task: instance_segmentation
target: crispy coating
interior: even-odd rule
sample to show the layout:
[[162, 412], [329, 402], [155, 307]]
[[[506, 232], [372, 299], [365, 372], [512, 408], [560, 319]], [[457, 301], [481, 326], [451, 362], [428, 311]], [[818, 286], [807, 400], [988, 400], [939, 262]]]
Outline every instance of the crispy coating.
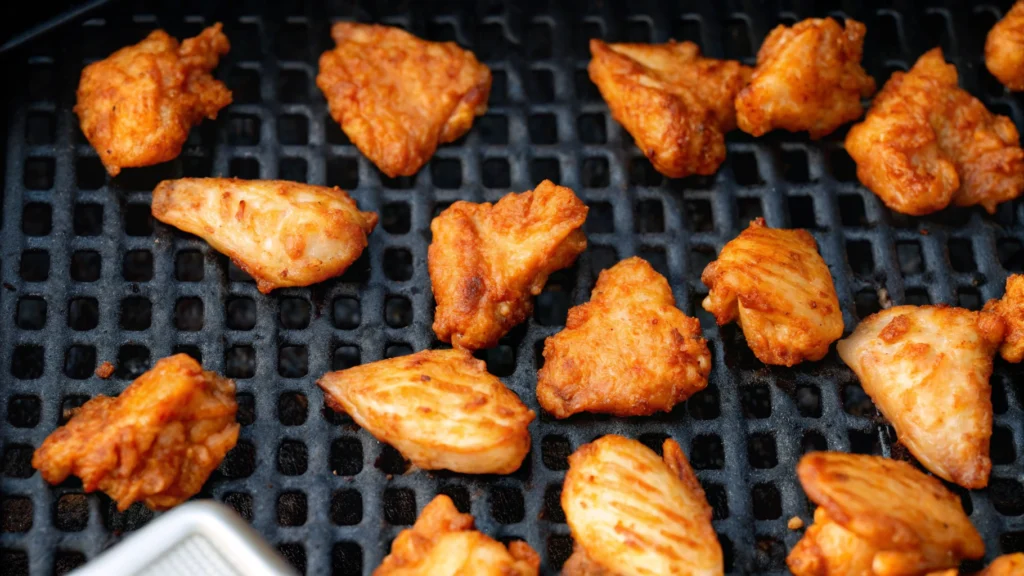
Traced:
[[984, 543], [962, 508], [959, 499], [937, 480], [919, 471], [908, 463], [875, 456], [847, 454], [835, 452], [815, 452], [802, 457], [797, 467], [797, 474], [808, 497], [819, 506], [815, 513], [815, 521], [788, 556], [787, 563], [794, 576], [922, 576], [932, 571], [955, 567], [964, 559], [981, 558], [984, 554]]
[[107, 379], [111, 377], [115, 371], [115, 367], [109, 361], [105, 361], [96, 368], [94, 372], [96, 376], [102, 379]]
[[943, 209], [952, 202], [958, 206], [980, 205], [992, 214], [998, 204], [1018, 197], [1024, 189], [1024, 152], [1020, 147], [1017, 129], [1009, 118], [989, 112], [980, 101], [958, 87], [958, 76], [955, 66], [946, 63], [940, 47], [923, 54], [909, 73], [895, 72], [876, 97], [864, 121], [852, 127], [844, 145], [857, 165], [858, 179], [893, 210], [910, 215], [923, 215]]
[[532, 191], [504, 196], [495, 204], [457, 201], [431, 222], [433, 240], [428, 250], [428, 265], [433, 292], [437, 304], [433, 328], [439, 339], [460, 348], [475, 349], [493, 346], [513, 327], [527, 318], [533, 311], [533, 297], [540, 293], [550, 274], [573, 263], [587, 245], [582, 228], [589, 209], [571, 190], [544, 180]]
[[459, 513], [450, 498], [445, 495], [437, 495], [423, 510], [413, 527], [400, 532], [392, 545], [390, 553], [373, 573], [374, 576], [535, 576], [539, 573], [540, 557], [525, 541], [513, 541], [507, 547], [474, 529], [474, 520], [471, 515]]
[[570, 468], [565, 477], [561, 500], [569, 527], [575, 541], [575, 551], [563, 568], [562, 576], [657, 576], [669, 574], [684, 576], [710, 576], [723, 574], [723, 554], [711, 523], [712, 512], [699, 482], [678, 444], [670, 438], [663, 443], [663, 459], [640, 442], [615, 435], [607, 435], [591, 443], [581, 446], [569, 459]]
[[665, 44], [606, 43], [592, 38], [590, 45], [592, 59], [588, 67], [589, 76], [598, 88], [616, 121], [623, 125], [658, 171], [668, 177], [677, 178], [693, 174], [713, 174], [725, 159], [724, 133], [735, 128], [735, 111], [731, 102], [750, 76], [751, 68], [734, 61], [704, 58], [695, 43], [670, 41]]
[[996, 314], [1002, 319], [1005, 329], [1004, 340], [1000, 348], [1000, 354], [1006, 362], [1019, 363], [1024, 357], [1024, 275], [1014, 274], [1007, 279], [1003, 298], [990, 300], [985, 306], [984, 310]]
[[1024, 553], [1015, 553], [1001, 556], [996, 559], [984, 570], [975, 576], [1021, 576], [1024, 572]]
[[339, 21], [330, 30], [337, 47], [321, 55], [317, 83], [327, 99], [330, 113], [355, 146], [390, 177], [415, 174], [433, 155], [438, 145], [456, 140], [469, 130], [475, 117], [485, 113], [492, 80], [490, 70], [478, 61], [472, 53], [451, 42], [432, 42], [420, 39], [398, 28]]
[[81, 478], [85, 492], [100, 490], [108, 494], [122, 511], [138, 500], [155, 511], [171, 508], [195, 495], [237, 440], [240, 426], [234, 421], [237, 408], [234, 382], [201, 368], [189, 355], [180, 354], [161, 360], [138, 378], [116, 398], [99, 395], [84, 404], [67, 423], [49, 435], [33, 456], [32, 464], [47, 482], [57, 485], [72, 474]]
[[310, 285], [341, 274], [357, 259], [368, 244], [367, 237], [379, 221], [376, 213], [359, 211], [355, 202], [341, 189], [274, 180], [243, 180], [227, 178], [188, 178], [161, 182], [153, 192], [152, 215], [160, 221], [201, 237], [255, 279], [260, 292], [268, 293], [275, 288]]
[[423, 469], [443, 469], [472, 474], [509, 474], [518, 469], [530, 448], [529, 424], [536, 416], [500, 380], [487, 372], [483, 361], [475, 359], [467, 349], [429, 350], [329, 373], [317, 382], [324, 391], [327, 404], [335, 410], [345, 412], [377, 439], [392, 445], [415, 465]]
[[767, 364], [791, 366], [807, 360], [817, 361], [827, 354], [830, 344], [842, 336], [844, 326], [840, 307], [829, 269], [818, 252], [815, 240], [806, 230], [768, 229], [762, 218], [757, 218], [736, 238], [724, 246], [717, 260], [708, 265], [700, 279], [710, 290], [703, 302], [703, 308], [714, 315], [719, 326], [738, 320], [748, 344], [757, 358]]
[[769, 33], [758, 52], [757, 65], [749, 83], [736, 97], [737, 122], [740, 129], [756, 137], [778, 128], [794, 132], [806, 131], [815, 139], [825, 136], [844, 124], [860, 117], [863, 111], [860, 99], [870, 97], [876, 90], [875, 80], [861, 67], [865, 26], [858, 21], [846, 19], [844, 28], [832, 18], [803, 20], [791, 27], [780, 25]]
[[989, 453], [993, 414], [989, 379], [993, 369], [993, 357], [1003, 337], [1003, 323], [995, 314], [942, 306], [898, 306], [876, 313], [863, 320], [849, 337], [839, 342], [837, 349], [842, 359], [857, 374], [864, 390], [894, 427], [900, 440], [927, 469], [945, 479], [971, 489], [987, 486], [991, 464]]
[[111, 176], [116, 176], [122, 168], [148, 166], [171, 160], [179, 155], [191, 128], [204, 118], [215, 119], [219, 110], [231, 103], [232, 95], [225, 85], [209, 74], [231, 47], [222, 30], [222, 24], [218, 23], [180, 43], [162, 30], [154, 31], [140, 43], [120, 49], [107, 58], [89, 65], [83, 70], [77, 92], [77, 103], [74, 109], [79, 118], [81, 129]]
[[649, 415], [659, 411], [669, 411], [677, 404], [707, 386], [712, 361], [698, 320], [687, 316], [677, 308], [669, 283], [643, 259], [633, 256], [600, 273], [590, 302], [570, 309], [565, 330], [545, 340], [544, 352], [545, 364], [538, 374], [537, 396], [541, 407], [560, 419], [582, 411], [614, 414], [618, 416]]
[[1012, 91], [1024, 91], [1024, 0], [1018, 0], [1002, 19], [991, 29], [987, 36], [985, 47], [985, 64], [989, 71], [1003, 84]]

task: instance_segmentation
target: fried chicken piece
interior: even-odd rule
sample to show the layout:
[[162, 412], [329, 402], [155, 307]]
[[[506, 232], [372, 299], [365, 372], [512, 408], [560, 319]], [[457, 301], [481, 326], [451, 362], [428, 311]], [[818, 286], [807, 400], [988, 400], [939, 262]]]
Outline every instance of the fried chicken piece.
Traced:
[[994, 313], [1002, 319], [1005, 329], [1004, 340], [1000, 348], [1000, 354], [1006, 362], [1019, 363], [1024, 357], [1024, 275], [1014, 274], [1007, 279], [1003, 298], [990, 300], [984, 307], [984, 311]]
[[663, 444], [663, 459], [640, 442], [615, 435], [608, 435], [581, 447], [568, 458], [570, 467], [565, 478], [561, 501], [569, 527], [575, 541], [575, 550], [563, 569], [563, 576], [601, 576], [723, 575], [723, 553], [711, 524], [712, 512], [699, 482], [678, 444], [669, 438]]
[[808, 497], [820, 507], [815, 512], [814, 523], [789, 554], [787, 563], [794, 576], [922, 576], [932, 571], [955, 567], [965, 558], [974, 559], [984, 556], [984, 545], [979, 534], [963, 511], [958, 497], [946, 489], [938, 480], [919, 471], [908, 463], [875, 456], [847, 454], [835, 452], [815, 452], [803, 456], [797, 467], [797, 474]]
[[993, 214], [998, 204], [1018, 197], [1024, 189], [1024, 152], [1020, 147], [1017, 129], [1009, 118], [989, 112], [981, 102], [959, 87], [956, 67], [946, 63], [939, 47], [923, 55], [908, 73], [895, 72], [876, 97], [864, 121], [852, 127], [846, 138], [845, 148], [857, 164], [858, 179], [893, 210], [909, 215], [923, 215], [943, 209], [951, 202], [958, 206], [980, 205]]
[[600, 273], [590, 302], [570, 309], [565, 330], [545, 340], [544, 352], [545, 364], [538, 374], [537, 395], [540, 406], [560, 419], [579, 412], [609, 413], [618, 416], [649, 415], [659, 411], [669, 411], [678, 403], [706, 387], [711, 366], [711, 358], [698, 320], [687, 316], [677, 308], [669, 282], [642, 259], [633, 256]]
[[587, 245], [582, 228], [589, 209], [571, 190], [544, 180], [533, 191], [507, 194], [494, 205], [457, 201], [431, 222], [433, 240], [428, 250], [428, 266], [434, 295], [437, 305], [433, 329], [439, 339], [459, 348], [476, 349], [492, 346], [513, 327], [526, 319], [533, 311], [533, 297], [540, 293], [550, 274], [571, 265]]
[[99, 395], [85, 403], [66, 424], [50, 434], [33, 455], [32, 464], [47, 482], [57, 485], [72, 474], [81, 478], [85, 492], [102, 490], [115, 500], [121, 512], [138, 500], [153, 510], [164, 510], [180, 504], [200, 491], [202, 485], [237, 441], [240, 426], [234, 421], [237, 408], [234, 382], [201, 368], [189, 355], [180, 354], [160, 360], [115, 398]]
[[474, 55], [451, 42], [432, 42], [420, 39], [398, 28], [340, 21], [332, 26], [331, 34], [337, 46], [321, 55], [316, 83], [326, 97], [331, 115], [356, 147], [390, 177], [413, 175], [432, 157], [438, 145], [454, 141], [469, 131], [475, 117], [485, 113], [492, 81], [490, 69], [478, 62]]
[[588, 67], [589, 77], [599, 89], [615, 120], [624, 126], [657, 170], [668, 177], [678, 178], [693, 174], [709, 175], [716, 171], [725, 158], [724, 134], [736, 127], [733, 99], [749, 78], [752, 69], [735, 61], [704, 58], [695, 43], [670, 41], [665, 44], [606, 43], [594, 38], [590, 42], [592, 59]]
[[445, 495], [437, 495], [423, 510], [413, 527], [400, 532], [391, 547], [391, 552], [374, 572], [373, 576], [535, 576], [539, 573], [540, 557], [525, 541], [512, 541], [508, 547], [474, 529], [474, 519], [471, 515], [459, 513], [450, 498]]
[[81, 129], [111, 176], [117, 176], [122, 168], [148, 166], [172, 160], [179, 155], [191, 128], [206, 118], [215, 119], [219, 110], [231, 103], [232, 95], [225, 85], [209, 74], [231, 47], [222, 30], [222, 24], [218, 23], [180, 43], [162, 30], [154, 31], [140, 43], [120, 49], [105, 59], [88, 65], [81, 74], [74, 111], [79, 117]]
[[1015, 553], [1001, 556], [996, 559], [984, 570], [976, 576], [1021, 576], [1024, 572], [1024, 553]]
[[837, 348], [842, 359], [857, 374], [864, 390], [894, 427], [900, 440], [927, 469], [945, 479], [970, 489], [987, 486], [991, 464], [989, 450], [993, 416], [989, 379], [993, 369], [993, 357], [1002, 340], [1004, 327], [997, 314], [942, 306], [897, 306], [872, 315], [862, 321], [850, 337], [840, 341]]
[[985, 46], [985, 63], [990, 73], [994, 76], [1011, 91], [1024, 91], [1024, 0], [1018, 0], [1002, 19], [994, 25], [988, 34]]
[[228, 256], [236, 265], [254, 278], [260, 292], [266, 294], [276, 288], [311, 285], [341, 274], [357, 259], [368, 244], [367, 237], [379, 221], [376, 213], [359, 211], [354, 200], [340, 189], [274, 180], [242, 180], [230, 178], [186, 178], [161, 182], [153, 192], [152, 215], [160, 221], [203, 238], [216, 250]]
[[536, 416], [500, 380], [487, 372], [484, 361], [475, 359], [467, 349], [427, 350], [415, 354], [389, 359], [326, 374], [317, 383], [324, 390], [326, 403], [336, 411], [345, 412], [376, 438], [393, 446], [415, 465], [423, 469], [445, 469], [468, 474], [509, 474], [518, 469], [530, 448], [529, 424]]
[[703, 308], [714, 315], [719, 326], [738, 320], [748, 344], [757, 358], [767, 364], [791, 366], [807, 360], [816, 361], [827, 355], [830, 344], [842, 336], [844, 326], [840, 307], [829, 269], [818, 252], [815, 240], [806, 230], [787, 230], [766, 228], [763, 218], [757, 218], [736, 238], [726, 244], [717, 259], [704, 269], [701, 280], [710, 290], [702, 304]]

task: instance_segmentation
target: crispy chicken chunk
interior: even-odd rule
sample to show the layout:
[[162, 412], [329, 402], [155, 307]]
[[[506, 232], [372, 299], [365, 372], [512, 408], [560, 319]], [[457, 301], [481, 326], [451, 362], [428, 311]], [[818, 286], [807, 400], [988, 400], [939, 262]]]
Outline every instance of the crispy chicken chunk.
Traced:
[[863, 320], [850, 337], [840, 341], [837, 347], [841, 358], [857, 375], [865, 391], [895, 428], [900, 440], [926, 468], [942, 478], [971, 489], [987, 486], [991, 464], [989, 450], [993, 416], [989, 379], [993, 369], [993, 357], [1003, 337], [1003, 323], [995, 314], [941, 306], [898, 306], [876, 313]]
[[712, 512], [699, 482], [678, 444], [670, 438], [663, 443], [663, 459], [640, 442], [615, 435], [608, 435], [581, 447], [568, 458], [570, 467], [565, 478], [561, 500], [568, 524], [575, 542], [575, 551], [563, 568], [563, 576], [658, 576], [665, 575], [710, 576], [723, 574], [723, 553], [711, 524]]
[[738, 127], [753, 136], [760, 136], [778, 127], [793, 132], [807, 131], [815, 139], [825, 136], [844, 124], [860, 117], [863, 111], [860, 99], [870, 97], [876, 90], [875, 80], [861, 67], [865, 26], [856, 20], [846, 19], [844, 28], [832, 18], [803, 20], [791, 27], [780, 25], [769, 33], [758, 52], [757, 63], [749, 84], [740, 92], [735, 101]]
[[726, 157], [724, 134], [735, 127], [735, 111], [731, 102], [750, 76], [751, 69], [737, 62], [704, 58], [695, 43], [670, 41], [665, 44], [609, 44], [593, 38], [590, 42], [592, 59], [588, 67], [589, 76], [599, 89], [615, 120], [624, 126], [657, 170], [668, 177], [677, 178], [693, 174], [713, 174]]
[[474, 529], [474, 520], [471, 515], [459, 513], [450, 498], [445, 495], [437, 495], [423, 510], [413, 527], [400, 532], [391, 547], [391, 552], [374, 572], [373, 576], [535, 576], [539, 573], [540, 557], [525, 541], [513, 541], [507, 547]]
[[827, 355], [830, 344], [842, 336], [844, 325], [838, 300], [829, 269], [818, 252], [815, 240], [806, 230], [768, 229], [762, 218], [758, 218], [742, 233], [723, 247], [718, 259], [707, 266], [700, 279], [711, 290], [703, 302], [703, 308], [714, 315], [719, 326], [738, 320], [748, 344], [757, 358], [767, 364], [791, 366], [807, 360], [816, 361]]
[[156, 219], [202, 238], [255, 279], [260, 292], [267, 293], [276, 288], [309, 285], [340, 275], [357, 259], [368, 244], [367, 237], [378, 221], [377, 213], [359, 211], [355, 202], [343, 190], [284, 181], [219, 178], [187, 178], [161, 182], [153, 192], [152, 213]]
[[1012, 91], [1024, 91], [1024, 0], [1018, 0], [1002, 19], [992, 28], [988, 34], [985, 46], [985, 62], [988, 69], [999, 81]]
[[381, 441], [392, 445], [415, 465], [423, 469], [448, 469], [456, 472], [478, 474], [509, 474], [518, 469], [530, 448], [529, 424], [536, 416], [499, 379], [487, 372], [483, 361], [475, 359], [467, 349], [427, 350], [414, 354], [376, 362], [325, 375], [317, 384], [324, 390], [326, 403], [335, 410], [346, 412], [360, 425]]
[[678, 403], [706, 387], [711, 366], [710, 353], [702, 336], [699, 321], [686, 315], [677, 308], [669, 283], [644, 260], [634, 257], [621, 261], [610, 269], [601, 272], [590, 302], [573, 308], [569, 312], [565, 330], [547, 339], [544, 348], [545, 364], [538, 374], [537, 396], [541, 407], [561, 419], [582, 411], [614, 414], [618, 416], [649, 415], [659, 411], [669, 411]]
[[1024, 152], [1020, 147], [1017, 129], [1009, 118], [989, 112], [981, 102], [959, 87], [956, 67], [946, 63], [939, 47], [923, 55], [908, 73], [895, 72], [874, 100], [865, 120], [851, 128], [845, 142], [846, 149], [857, 164], [858, 179], [893, 210], [910, 215], [923, 215], [943, 209], [952, 202], [958, 206], [980, 205], [993, 214], [998, 204], [1018, 197], [1024, 189]]
[[317, 83], [327, 99], [330, 113], [356, 147], [389, 176], [413, 175], [432, 157], [438, 145], [454, 141], [469, 131], [475, 117], [485, 112], [492, 80], [490, 70], [476, 59], [473, 54], [451, 42], [432, 42], [420, 39], [399, 28], [339, 21], [330, 30], [337, 47], [321, 55]]
[[1000, 354], [1006, 362], [1019, 363], [1024, 359], [1024, 275], [1016, 274], [1010, 276], [1006, 282], [1005, 293], [1002, 299], [994, 299], [986, 303], [984, 310], [998, 315], [1003, 321], [1005, 329], [1004, 340], [1000, 348]]
[[1001, 556], [992, 562], [987, 568], [976, 576], [1021, 576], [1024, 572], [1024, 553], [1015, 553]]
[[90, 64], [83, 70], [77, 92], [77, 103], [74, 109], [80, 120], [81, 129], [111, 176], [115, 176], [125, 167], [144, 167], [171, 160], [179, 155], [191, 128], [204, 118], [215, 119], [219, 110], [231, 103], [232, 94], [223, 83], [213, 78], [210, 73], [217, 66], [219, 58], [229, 52], [230, 44], [219, 22], [180, 44], [162, 30], [156, 30], [140, 43], [120, 49], [106, 59]]
[[100, 490], [108, 494], [122, 511], [138, 500], [153, 510], [169, 509], [199, 492], [204, 482], [236, 442], [240, 430], [235, 418], [237, 408], [234, 382], [202, 369], [195, 360], [183, 353], [158, 361], [153, 368], [140, 376], [116, 398], [99, 395], [84, 404], [66, 425], [51, 433], [33, 455], [32, 464], [47, 482], [57, 485], [72, 474], [81, 478], [85, 492]]
[[964, 559], [975, 559], [984, 556], [984, 544], [979, 534], [963, 511], [958, 497], [946, 489], [938, 480], [919, 471], [908, 463], [875, 456], [825, 452], [815, 452], [804, 456], [797, 467], [797, 474], [808, 497], [819, 506], [815, 512], [814, 522], [788, 556], [787, 563], [794, 576], [922, 576], [932, 571], [955, 567]]
[[428, 250], [428, 266], [434, 295], [437, 305], [433, 329], [439, 339], [460, 348], [475, 349], [493, 346], [513, 327], [527, 318], [533, 311], [533, 297], [540, 293], [550, 274], [573, 263], [587, 245], [582, 228], [589, 208], [570, 190], [545, 180], [532, 191], [507, 194], [495, 204], [457, 201], [431, 222], [433, 240]]

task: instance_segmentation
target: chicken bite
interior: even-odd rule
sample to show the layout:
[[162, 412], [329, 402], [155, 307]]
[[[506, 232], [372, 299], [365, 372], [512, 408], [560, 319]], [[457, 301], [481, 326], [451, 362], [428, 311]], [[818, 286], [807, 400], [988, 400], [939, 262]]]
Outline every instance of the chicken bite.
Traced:
[[1011, 91], [1024, 91], [1024, 0], [1018, 0], [1006, 14], [988, 33], [985, 46], [985, 63], [990, 73], [994, 76]]
[[940, 210], [952, 203], [958, 206], [980, 205], [993, 214], [998, 204], [1018, 197], [1024, 189], [1024, 152], [1020, 147], [1017, 129], [1009, 118], [989, 112], [981, 102], [959, 87], [956, 67], [946, 63], [939, 47], [922, 55], [909, 72], [895, 72], [876, 97], [864, 120], [850, 129], [845, 142], [846, 149], [857, 165], [857, 177], [891, 209], [908, 215], [923, 215]]
[[758, 52], [757, 64], [749, 83], [735, 98], [739, 129], [758, 137], [776, 128], [797, 132], [806, 131], [815, 139], [825, 136], [844, 124], [860, 117], [863, 111], [860, 99], [870, 97], [876, 90], [875, 80], [861, 67], [865, 26], [858, 21], [846, 19], [844, 28], [832, 18], [803, 20], [791, 27], [780, 25], [769, 33]]
[[588, 67], [589, 78], [596, 84], [616, 121], [623, 125], [658, 171], [668, 177], [678, 178], [693, 174], [709, 175], [715, 172], [726, 157], [724, 134], [735, 128], [734, 98], [750, 76], [751, 69], [735, 61], [704, 58], [695, 43], [670, 41], [665, 44], [606, 43], [594, 38], [590, 42], [592, 59]]
[[995, 560], [984, 570], [976, 576], [1019, 576], [1024, 574], [1024, 553], [1016, 553], [1000, 556]]
[[48, 483], [58, 484], [72, 474], [81, 478], [85, 492], [100, 490], [108, 494], [121, 512], [138, 500], [153, 510], [164, 510], [180, 504], [200, 491], [202, 485], [237, 441], [240, 426], [234, 421], [237, 408], [234, 382], [202, 368], [195, 360], [183, 353], [160, 360], [115, 398], [98, 395], [77, 410], [69, 422], [49, 435], [33, 455], [32, 465]]
[[478, 62], [472, 53], [451, 42], [432, 42], [421, 39], [395, 27], [347, 22], [338, 22], [332, 26], [331, 34], [337, 46], [321, 55], [316, 83], [326, 97], [331, 115], [356, 147], [389, 177], [413, 175], [430, 159], [439, 145], [454, 141], [470, 130], [475, 117], [485, 113], [492, 80], [490, 69]]
[[600, 273], [590, 302], [570, 309], [564, 330], [546, 340], [544, 350], [545, 364], [538, 374], [537, 395], [540, 405], [559, 419], [580, 412], [610, 413], [619, 416], [649, 415], [659, 411], [669, 411], [678, 403], [706, 387], [711, 366], [710, 353], [702, 336], [699, 321], [686, 315], [677, 308], [669, 283], [644, 260], [633, 256]]
[[533, 297], [540, 293], [550, 274], [573, 263], [587, 245], [582, 228], [589, 208], [570, 190], [544, 180], [532, 191], [508, 194], [493, 205], [486, 203], [455, 202], [431, 222], [433, 240], [428, 249], [428, 267], [434, 296], [437, 304], [433, 329], [439, 339], [459, 348], [476, 349], [492, 346], [513, 327], [526, 319], [533, 311]]
[[231, 47], [222, 30], [222, 24], [218, 23], [203, 30], [198, 36], [184, 40], [181, 44], [162, 30], [154, 31], [140, 43], [120, 49], [107, 58], [89, 65], [83, 70], [77, 92], [77, 102], [74, 109], [79, 118], [81, 129], [111, 176], [117, 176], [122, 168], [148, 166], [172, 160], [179, 155], [191, 128], [206, 118], [215, 119], [219, 110], [231, 103], [232, 95], [225, 85], [211, 76], [211, 72]]
[[714, 315], [719, 326], [738, 320], [748, 344], [757, 358], [767, 364], [791, 366], [807, 360], [816, 361], [825, 356], [831, 343], [842, 336], [844, 326], [840, 307], [829, 269], [818, 252], [814, 238], [804, 230], [767, 229], [763, 218], [757, 218], [736, 238], [726, 244], [717, 259], [704, 269], [701, 280], [710, 290], [702, 304], [704, 309]]
[[994, 313], [1002, 319], [1005, 328], [1004, 339], [999, 351], [1003, 359], [1012, 363], [1019, 363], [1024, 357], [1024, 275], [1014, 274], [1007, 279], [1003, 298], [990, 300], [984, 307], [984, 311]]
[[243, 180], [228, 178], [187, 178], [161, 182], [153, 192], [152, 215], [160, 221], [201, 237], [256, 280], [259, 291], [265, 294], [276, 288], [309, 285], [340, 275], [357, 259], [368, 244], [367, 236], [379, 221], [376, 213], [359, 211], [355, 202], [341, 189], [274, 180]]

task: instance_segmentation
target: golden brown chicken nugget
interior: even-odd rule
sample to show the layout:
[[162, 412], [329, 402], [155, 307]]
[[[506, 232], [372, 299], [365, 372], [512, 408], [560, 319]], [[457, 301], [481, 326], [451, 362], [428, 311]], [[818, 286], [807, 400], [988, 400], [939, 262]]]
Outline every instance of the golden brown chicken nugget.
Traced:
[[711, 366], [711, 357], [698, 320], [687, 316], [676, 307], [672, 291], [667, 281], [644, 260], [633, 256], [600, 273], [590, 302], [570, 309], [564, 330], [546, 340], [544, 350], [545, 364], [538, 374], [537, 395], [540, 406], [560, 419], [579, 412], [611, 413], [618, 416], [649, 415], [659, 411], [669, 411], [678, 403], [706, 387]]
[[201, 368], [189, 355], [180, 354], [160, 360], [115, 398], [99, 395], [85, 403], [66, 424], [49, 435], [33, 456], [32, 464], [50, 484], [58, 484], [72, 474], [81, 478], [85, 492], [100, 490], [108, 494], [122, 511], [138, 500], [155, 511], [171, 508], [195, 495], [237, 440], [240, 426], [234, 421], [237, 408], [234, 382]]
[[390, 177], [413, 175], [432, 157], [438, 145], [454, 141], [469, 131], [475, 117], [485, 113], [492, 80], [490, 70], [478, 61], [472, 53], [451, 42], [432, 42], [420, 39], [399, 28], [339, 21], [330, 30], [337, 47], [321, 55], [316, 82], [326, 97], [331, 115], [356, 147]]
[[1002, 555], [995, 560], [984, 570], [976, 576], [1019, 576], [1024, 575], [1024, 553]]
[[1003, 84], [1012, 91], [1024, 91], [1024, 0], [1018, 0], [1000, 21], [995, 24], [988, 34], [985, 46], [985, 64], [989, 71]]
[[179, 155], [191, 128], [206, 118], [215, 119], [219, 110], [231, 103], [233, 96], [223, 83], [213, 78], [210, 73], [217, 66], [219, 58], [229, 52], [230, 44], [219, 23], [180, 43], [162, 30], [156, 30], [140, 43], [119, 50], [107, 58], [89, 65], [83, 70], [77, 92], [77, 103], [74, 109], [79, 118], [81, 129], [111, 176], [116, 176], [122, 168], [148, 166], [171, 160]]
[[588, 67], [589, 76], [599, 89], [615, 120], [624, 126], [657, 170], [668, 177], [677, 178], [693, 174], [709, 175], [715, 172], [726, 157], [724, 133], [735, 128], [734, 98], [750, 76], [751, 69], [738, 62], [701, 57], [699, 48], [694, 43], [669, 41], [665, 44], [606, 43], [593, 38], [590, 42], [592, 59]]
[[1004, 340], [1000, 348], [1000, 354], [1006, 362], [1019, 363], [1024, 357], [1024, 275], [1014, 274], [1007, 279], [1003, 298], [990, 300], [984, 307], [985, 311], [994, 313], [1002, 319], [1005, 329]]
[[431, 222], [433, 239], [428, 250], [428, 266], [434, 295], [437, 305], [433, 327], [438, 338], [459, 348], [476, 349], [492, 346], [513, 327], [526, 319], [533, 311], [533, 297], [540, 293], [550, 274], [573, 263], [587, 245], [582, 228], [589, 208], [570, 190], [545, 180], [532, 191], [507, 194], [494, 205], [457, 201]]

